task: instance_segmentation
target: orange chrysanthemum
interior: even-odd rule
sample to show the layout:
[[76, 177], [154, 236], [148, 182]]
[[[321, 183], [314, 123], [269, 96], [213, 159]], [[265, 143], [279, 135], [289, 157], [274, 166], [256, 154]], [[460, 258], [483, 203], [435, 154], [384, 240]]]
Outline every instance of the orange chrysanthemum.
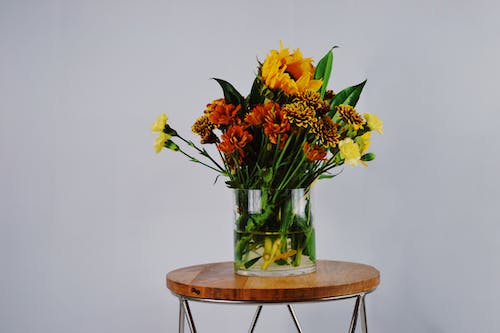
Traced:
[[285, 115], [278, 104], [275, 104], [273, 109], [269, 110], [265, 117], [264, 129], [264, 133], [268, 136], [270, 142], [274, 144], [278, 144], [278, 136], [280, 143], [280, 148], [283, 148], [284, 144], [288, 137], [288, 133], [290, 130], [290, 124]]
[[238, 112], [241, 107], [240, 105], [236, 106], [232, 104], [227, 104], [224, 99], [217, 99], [208, 104], [206, 110], [203, 112], [208, 116], [210, 121], [217, 126], [224, 125], [233, 125], [240, 124], [241, 120], [238, 116]]
[[248, 131], [244, 130], [242, 126], [237, 125], [229, 127], [227, 131], [221, 136], [222, 142], [216, 146], [220, 151], [228, 155], [233, 154], [237, 151], [240, 162], [245, 155], [244, 149], [245, 145], [253, 140], [253, 137]]
[[316, 91], [321, 88], [322, 80], [313, 80], [315, 68], [312, 64], [312, 58], [304, 58], [298, 48], [291, 54], [288, 48], [284, 48], [280, 41], [280, 50], [271, 50], [264, 62], [261, 69], [262, 78], [268, 88], [274, 89], [277, 88], [282, 90], [285, 94], [294, 95], [310, 90]]
[[313, 161], [324, 160], [327, 154], [327, 153], [323, 148], [316, 144], [311, 146], [308, 142], [306, 142], [303, 147], [303, 151], [306, 155], [306, 158]]
[[277, 107], [279, 108], [279, 105], [274, 103], [275, 102], [269, 102], [264, 105], [259, 105], [255, 106], [246, 116], [245, 119], [245, 123], [249, 125], [256, 126], [257, 126], [261, 125], [265, 123], [265, 118], [273, 109]]

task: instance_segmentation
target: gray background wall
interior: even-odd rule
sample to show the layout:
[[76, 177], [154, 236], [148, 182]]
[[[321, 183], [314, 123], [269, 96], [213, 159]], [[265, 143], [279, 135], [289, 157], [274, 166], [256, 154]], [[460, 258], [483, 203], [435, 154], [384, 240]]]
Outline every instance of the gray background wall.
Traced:
[[[304, 54], [318, 59], [334, 44], [343, 46], [335, 51], [332, 88], [337, 89], [369, 79], [358, 110], [376, 113], [384, 120], [385, 134], [374, 138], [373, 149], [379, 156], [368, 168], [346, 169], [341, 177], [317, 184], [314, 194], [319, 257], [370, 263], [382, 271], [381, 287], [367, 299], [371, 332], [497, 332], [500, 325], [498, 300], [500, 273], [499, 177], [500, 161], [498, 78], [500, 74], [499, 3], [494, 1], [207, 1], [0, 1], [0, 332], [175, 332], [177, 319], [177, 300], [164, 288], [165, 273], [179, 266], [232, 259], [231, 194], [221, 183], [213, 186], [214, 174], [172, 153], [154, 154], [149, 126], [159, 113], [167, 112], [174, 127], [190, 136], [190, 126], [208, 102], [221, 96], [220, 88], [208, 78], [216, 76], [230, 81], [243, 92], [248, 94], [258, 58], [262, 60], [270, 49], [278, 47], [280, 38], [291, 48], [300, 47]], [[202, 332], [245, 332], [254, 309], [250, 307], [192, 305]], [[352, 303], [301, 305], [296, 308], [307, 332], [346, 331]], [[271, 307], [264, 310], [258, 332], [282, 332], [294, 330], [283, 307]]]

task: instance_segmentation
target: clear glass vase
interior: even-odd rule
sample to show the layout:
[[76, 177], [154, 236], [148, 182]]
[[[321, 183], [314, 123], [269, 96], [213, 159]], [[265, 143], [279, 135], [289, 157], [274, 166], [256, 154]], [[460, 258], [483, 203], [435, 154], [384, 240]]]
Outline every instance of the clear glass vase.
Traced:
[[242, 275], [265, 276], [282, 276], [303, 274], [314, 272], [316, 268], [315, 245], [315, 236], [312, 221], [310, 194], [310, 189], [234, 189], [234, 214], [235, 220], [234, 243], [234, 256], [235, 272]]

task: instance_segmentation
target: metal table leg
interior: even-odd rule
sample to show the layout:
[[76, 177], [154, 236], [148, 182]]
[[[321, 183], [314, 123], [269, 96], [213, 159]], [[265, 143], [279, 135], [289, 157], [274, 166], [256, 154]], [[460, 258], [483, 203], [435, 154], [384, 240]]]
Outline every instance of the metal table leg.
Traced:
[[262, 305], [259, 305], [257, 308], [257, 309], [252, 320], [252, 322], [250, 328], [248, 332], [251, 333], [253, 333], [258, 319], [261, 311], [262, 309]]
[[179, 333], [184, 333], [185, 323], [185, 312], [183, 302], [183, 298], [181, 297], [179, 297]]
[[[196, 333], [196, 329], [195, 326], [189, 305], [188, 301], [186, 299], [182, 298], [181, 299], [181, 305], [183, 309], [184, 310], [180, 310], [186, 315], [183, 316], [187, 319], [188, 323], [191, 333]], [[182, 333], [184, 332], [184, 317], [179, 323], [179, 332]]]
[[365, 303], [365, 294], [363, 294], [362, 296], [361, 294], [360, 309], [361, 322], [362, 332], [364, 333], [368, 333], [367, 326], [366, 312]]
[[[320, 299], [315, 301], [333, 301], [351, 298], [355, 298], [355, 303], [351, 319], [348, 333], [355, 333], [358, 317], [359, 315], [361, 318], [361, 327], [362, 333], [368, 333], [366, 309], [366, 293], [355, 294], [341, 297]], [[179, 295], [178, 295], [180, 304], [179, 309], [179, 333], [185, 333], [185, 322], [187, 321], [191, 333], [195, 333], [197, 332], [191, 311], [190, 309], [188, 300], [193, 300]], [[261, 313], [263, 306], [262, 302], [258, 305], [250, 326], [248, 333], [253, 333]], [[287, 306], [289, 312], [292, 318], [298, 333], [303, 333], [300, 323], [292, 306], [289, 302]], [[195, 301], [199, 301], [211, 303], [223, 303], [248, 304], [252, 303], [251, 301], [229, 302], [214, 300], [200, 300], [194, 299]], [[277, 304], [280, 302], [276, 302], [272, 304]]]
[[360, 302], [361, 296], [357, 296], [356, 298], [356, 302], [354, 307], [353, 314], [351, 320], [349, 331], [349, 333], [354, 333], [355, 331], [358, 313]]
[[299, 333], [301, 333], [303, 332], [301, 328], [300, 324], [297, 318], [292, 306], [289, 304], [287, 304], [288, 309], [292, 317], [296, 327]]

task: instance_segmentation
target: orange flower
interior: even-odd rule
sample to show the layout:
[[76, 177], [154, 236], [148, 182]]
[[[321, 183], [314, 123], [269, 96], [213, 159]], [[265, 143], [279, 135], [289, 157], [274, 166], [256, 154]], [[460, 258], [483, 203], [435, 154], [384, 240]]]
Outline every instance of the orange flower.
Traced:
[[316, 144], [312, 146], [307, 142], [306, 142], [303, 147], [303, 151], [306, 155], [307, 159], [314, 161], [321, 160], [325, 160], [327, 153], [323, 148]]
[[247, 143], [252, 141], [253, 137], [248, 131], [244, 130], [242, 126], [236, 125], [228, 128], [228, 130], [221, 137], [222, 141], [217, 147], [220, 151], [226, 154], [233, 154], [237, 151], [241, 163], [243, 157], [245, 156], [245, 152], [243, 149]]
[[233, 125], [241, 123], [241, 119], [237, 116], [238, 111], [241, 109], [241, 105], [235, 106], [232, 104], [227, 104], [224, 99], [217, 99], [211, 103], [207, 104], [207, 108], [204, 112], [208, 115], [210, 121], [217, 126], [224, 125]]
[[284, 148], [283, 147], [288, 137], [288, 133], [290, 130], [290, 124], [285, 115], [278, 104], [275, 104], [273, 109], [265, 115], [264, 132], [268, 137], [270, 142], [277, 145], [278, 139], [278, 135], [280, 138], [280, 148]]
[[265, 122], [265, 118], [275, 107], [279, 107], [279, 105], [272, 102], [269, 102], [264, 105], [258, 105], [256, 106], [247, 114], [245, 118], [245, 122], [249, 125], [253, 126], [257, 126], [261, 125]]

